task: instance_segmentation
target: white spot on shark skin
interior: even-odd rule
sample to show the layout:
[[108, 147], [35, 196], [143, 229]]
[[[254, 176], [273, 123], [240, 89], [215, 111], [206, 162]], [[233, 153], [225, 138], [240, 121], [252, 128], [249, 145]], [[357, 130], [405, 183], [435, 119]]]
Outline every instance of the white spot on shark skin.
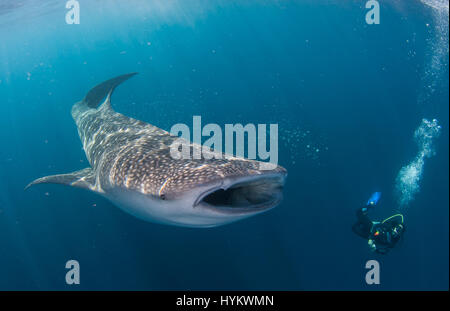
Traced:
[[208, 165], [206, 164], [202, 164], [204, 165], [201, 165], [195, 168], [195, 170], [200, 170], [208, 167]]

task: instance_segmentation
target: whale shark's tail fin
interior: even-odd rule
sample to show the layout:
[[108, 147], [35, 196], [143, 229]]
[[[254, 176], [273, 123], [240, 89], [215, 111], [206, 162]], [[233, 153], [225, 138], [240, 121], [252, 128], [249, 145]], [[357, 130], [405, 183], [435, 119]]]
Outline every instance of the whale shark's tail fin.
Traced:
[[104, 82], [96, 86], [89, 91], [85, 97], [82, 102], [91, 108], [96, 108], [106, 96], [110, 96], [118, 85], [119, 85], [138, 73], [128, 73], [130, 74], [125, 74], [111, 79]]

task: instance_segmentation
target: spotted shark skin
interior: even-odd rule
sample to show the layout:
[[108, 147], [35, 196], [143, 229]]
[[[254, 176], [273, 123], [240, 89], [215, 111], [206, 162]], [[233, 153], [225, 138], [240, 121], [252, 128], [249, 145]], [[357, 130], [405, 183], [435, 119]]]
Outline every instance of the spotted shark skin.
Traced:
[[[26, 188], [36, 184], [47, 183], [63, 184], [90, 190], [102, 195], [127, 212], [139, 218], [149, 221], [187, 227], [212, 227], [229, 223], [266, 211], [280, 203], [282, 196], [280, 189], [283, 185], [287, 172], [283, 167], [277, 166], [271, 170], [260, 170], [262, 162], [240, 158], [224, 156], [220, 159], [212, 158], [213, 150], [203, 150], [201, 159], [174, 159], [170, 152], [171, 145], [180, 138], [150, 124], [126, 116], [114, 111], [111, 106], [111, 95], [118, 85], [136, 74], [132, 73], [111, 79], [93, 88], [83, 100], [73, 105], [72, 114], [90, 167], [72, 173], [48, 176], [34, 180]], [[227, 206], [213, 206], [202, 201], [207, 194], [236, 187], [236, 185], [245, 185], [237, 190], [233, 190], [232, 198], [226, 198]], [[191, 150], [202, 147], [184, 140]], [[233, 206], [232, 200], [238, 202], [237, 206]], [[259, 204], [250, 204], [255, 201]]]

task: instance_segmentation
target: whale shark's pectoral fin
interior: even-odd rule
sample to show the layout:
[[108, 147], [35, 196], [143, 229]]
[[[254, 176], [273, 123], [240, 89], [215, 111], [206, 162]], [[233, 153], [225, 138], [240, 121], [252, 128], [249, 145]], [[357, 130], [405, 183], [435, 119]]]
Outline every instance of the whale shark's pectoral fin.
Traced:
[[25, 187], [25, 190], [34, 185], [38, 184], [47, 183], [60, 184], [87, 189], [92, 191], [101, 192], [100, 190], [96, 188], [95, 183], [95, 175], [93, 170], [89, 167], [81, 170], [66, 174], [53, 175], [40, 178], [36, 179]]

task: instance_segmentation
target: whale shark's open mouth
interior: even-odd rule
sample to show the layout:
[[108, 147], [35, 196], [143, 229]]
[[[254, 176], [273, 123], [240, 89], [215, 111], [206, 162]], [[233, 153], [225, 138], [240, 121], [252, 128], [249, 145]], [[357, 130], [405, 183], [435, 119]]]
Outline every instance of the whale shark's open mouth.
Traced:
[[259, 212], [276, 206], [282, 199], [282, 192], [285, 176], [282, 174], [272, 174], [268, 176], [260, 175], [240, 178], [232, 182], [228, 187], [224, 188], [223, 187], [211, 189], [197, 199], [197, 204], [203, 207], [217, 210], [222, 212], [233, 213]]

